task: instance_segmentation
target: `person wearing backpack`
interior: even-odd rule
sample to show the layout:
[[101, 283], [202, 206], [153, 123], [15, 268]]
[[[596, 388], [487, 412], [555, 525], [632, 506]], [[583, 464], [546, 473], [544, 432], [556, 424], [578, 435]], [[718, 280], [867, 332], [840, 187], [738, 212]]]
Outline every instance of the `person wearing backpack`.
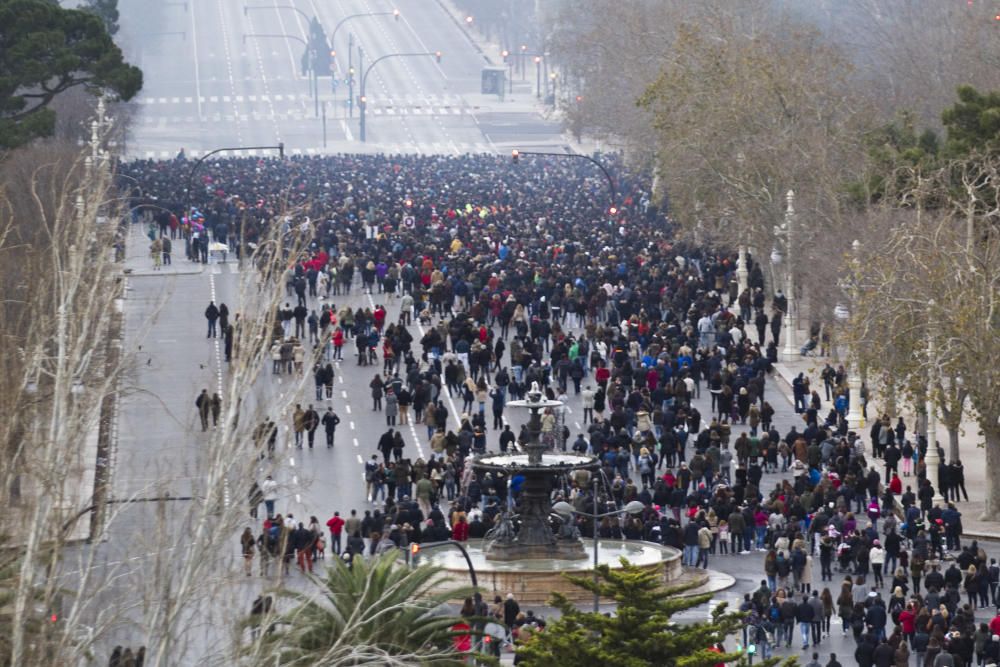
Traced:
[[792, 570], [792, 566], [789, 560], [783, 552], [778, 552], [775, 562], [775, 568], [778, 579], [778, 587], [784, 589], [788, 587], [788, 578]]
[[654, 483], [655, 462], [652, 458], [649, 451], [645, 446], [640, 449], [640, 455], [638, 459], [638, 467], [641, 477], [643, 488], [651, 488]]

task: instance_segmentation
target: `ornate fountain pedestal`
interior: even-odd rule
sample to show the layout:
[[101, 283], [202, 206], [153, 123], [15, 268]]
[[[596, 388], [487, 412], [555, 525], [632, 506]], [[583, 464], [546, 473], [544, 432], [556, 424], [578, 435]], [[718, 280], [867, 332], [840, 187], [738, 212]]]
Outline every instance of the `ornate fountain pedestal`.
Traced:
[[566, 560], [587, 559], [588, 555], [576, 531], [560, 536], [553, 532], [550, 524], [552, 477], [556, 474], [582, 468], [597, 468], [597, 462], [591, 457], [569, 454], [545, 454], [540, 456], [537, 462], [532, 462], [530, 451], [528, 455], [503, 455], [483, 457], [475, 463], [475, 467], [524, 477], [517, 506], [520, 528], [515, 530], [508, 515], [502, 515], [498, 526], [491, 531], [484, 543], [487, 560], [507, 561], [537, 559], [553, 559]]
[[[522, 604], [543, 604], [549, 602], [552, 592], [560, 592], [572, 601], [583, 602], [593, 599], [592, 593], [573, 584], [563, 574], [592, 572], [594, 543], [582, 541], [573, 522], [563, 522], [558, 532], [552, 530], [552, 481], [557, 476], [581, 469], [597, 469], [601, 463], [596, 457], [548, 450], [540, 440], [541, 410], [561, 407], [561, 402], [545, 400], [536, 383], [524, 401], [511, 401], [507, 406], [532, 410], [528, 428], [530, 438], [519, 453], [483, 455], [472, 461], [477, 471], [502, 472], [510, 478], [523, 477], [516, 503], [498, 517], [496, 524], [482, 541], [470, 541], [467, 550], [482, 592], [488, 597], [513, 593]], [[600, 539], [597, 545], [597, 563], [614, 568], [621, 567], [622, 559], [638, 567], [662, 574], [664, 584], [679, 583], [684, 575], [678, 549], [651, 543]], [[453, 580], [462, 581], [468, 577], [468, 564], [460, 553], [444, 549], [430, 552], [425, 560], [450, 573]], [[694, 575], [701, 578], [701, 570]]]
[[524, 453], [514, 454], [486, 455], [474, 460], [473, 467], [478, 470], [503, 472], [512, 478], [517, 475], [523, 477], [516, 508], [516, 516], [519, 526], [515, 529], [510, 514], [506, 513], [499, 518], [498, 525], [488, 533], [484, 543], [486, 560], [511, 561], [539, 559], [580, 560], [588, 557], [584, 546], [574, 531], [560, 537], [555, 534], [550, 526], [552, 481], [555, 476], [579, 469], [593, 469], [599, 467], [599, 461], [591, 456], [548, 451], [539, 438], [542, 410], [562, 408], [562, 402], [545, 399], [537, 384], [533, 384], [526, 400], [508, 402], [508, 407], [529, 409], [531, 413], [528, 425], [529, 441], [523, 447]]

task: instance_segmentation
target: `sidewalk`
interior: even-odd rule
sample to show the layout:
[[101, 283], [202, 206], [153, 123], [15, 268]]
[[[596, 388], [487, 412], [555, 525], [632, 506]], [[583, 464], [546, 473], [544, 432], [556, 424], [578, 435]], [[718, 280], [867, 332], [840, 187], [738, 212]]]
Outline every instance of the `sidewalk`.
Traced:
[[[963, 536], [968, 538], [1000, 540], [1000, 521], [987, 521], [981, 520], [985, 504], [985, 454], [977, 435], [979, 431], [978, 423], [966, 417], [961, 423], [959, 438], [961, 457], [965, 470], [965, 486], [969, 493], [969, 501], [956, 504], [957, 509], [962, 513]], [[775, 366], [775, 379], [782, 380], [775, 384], [791, 403], [792, 399], [791, 381], [801, 372], [809, 379], [811, 388], [818, 388], [823, 404], [824, 415], [833, 405], [826, 400], [820, 375], [825, 364], [829, 363], [835, 368], [845, 360], [836, 361], [831, 357], [810, 356], [788, 362], [780, 360]], [[872, 397], [867, 412], [869, 419], [864, 421], [859, 434], [866, 444], [867, 451], [871, 452], [870, 441], [868, 435], [871, 423], [870, 419], [882, 413], [885, 408], [882, 395], [878, 394], [878, 387], [868, 386]], [[894, 424], [898, 417], [902, 416], [908, 428], [908, 438], [914, 434], [915, 416], [912, 411], [912, 406], [904, 405], [901, 396], [897, 403], [902, 412], [891, 416]], [[939, 417], [937, 422], [936, 439], [947, 451], [948, 434]], [[797, 340], [804, 340], [805, 331], [799, 330]]]
[[124, 271], [128, 276], [165, 276], [199, 274], [203, 272], [205, 265], [189, 261], [184, 255], [184, 240], [179, 238], [172, 241], [172, 264], [163, 266], [155, 271], [149, 249], [150, 241], [146, 234], [147, 229], [142, 222], [129, 225], [126, 235]]

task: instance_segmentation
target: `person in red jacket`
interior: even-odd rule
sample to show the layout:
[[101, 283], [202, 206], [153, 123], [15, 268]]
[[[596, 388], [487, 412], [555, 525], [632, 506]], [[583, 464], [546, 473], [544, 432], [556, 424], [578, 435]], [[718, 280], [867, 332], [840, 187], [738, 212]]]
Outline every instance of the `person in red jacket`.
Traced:
[[992, 634], [996, 635], [1000, 634], [1000, 612], [989, 622], [989, 628]]
[[342, 350], [344, 343], [344, 333], [342, 327], [337, 327], [333, 334], [332, 339], [334, 350], [334, 359], [342, 360]]
[[595, 379], [599, 385], [606, 388], [608, 381], [610, 378], [610, 370], [602, 363], [595, 372]]
[[911, 641], [915, 631], [915, 626], [916, 612], [913, 607], [913, 603], [908, 603], [905, 609], [901, 610], [899, 614], [898, 619], [904, 638]]
[[897, 473], [894, 472], [891, 479], [889, 483], [889, 489], [895, 496], [899, 496], [902, 492], [902, 483]]
[[326, 523], [329, 529], [331, 537], [331, 547], [334, 553], [338, 555], [341, 553], [341, 538], [343, 529], [345, 522], [340, 516], [339, 512], [335, 512], [333, 517], [329, 519]]
[[457, 522], [452, 526], [452, 539], [456, 541], [463, 542], [467, 541], [469, 536], [469, 526], [464, 513], [459, 513]]

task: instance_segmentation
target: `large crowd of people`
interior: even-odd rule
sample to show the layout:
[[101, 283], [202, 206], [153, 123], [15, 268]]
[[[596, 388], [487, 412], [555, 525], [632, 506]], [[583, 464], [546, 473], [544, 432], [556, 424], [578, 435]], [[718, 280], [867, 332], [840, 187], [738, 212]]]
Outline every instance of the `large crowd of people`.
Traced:
[[[574, 435], [556, 412], [544, 416], [541, 435], [550, 445], [599, 456], [597, 498], [588, 470], [557, 478], [551, 494], [578, 507], [580, 534], [657, 542], [681, 550], [686, 567], [704, 567], [721, 554], [761, 559], [761, 587], [743, 601], [747, 627], [742, 641], [762, 655], [799, 641], [807, 652], [834, 632], [835, 617], [856, 642], [855, 661], [866, 665], [956, 665], [1000, 659], [1000, 617], [982, 624], [985, 609], [996, 607], [1000, 567], [974, 542], [963, 542], [958, 493], [965, 485], [960, 461], [952, 461], [934, 481], [925, 475], [926, 440], [885, 416], [857, 434], [846, 427], [848, 389], [844, 370], [831, 367], [822, 376], [827, 403], [800, 377], [794, 383], [794, 423], [779, 424], [766, 380], [776, 361], [787, 301], [781, 293], [767, 294], [762, 268], [751, 259], [746, 290], [737, 288], [735, 256], [675, 242], [671, 221], [653, 201], [650, 182], [611, 154], [599, 157], [617, 178], [613, 203], [606, 183], [586, 160], [513, 161], [500, 156], [352, 155], [285, 159], [238, 158], [204, 164], [192, 192], [186, 192], [188, 169], [182, 163], [138, 161], [120, 166], [137, 204], [147, 202], [158, 236], [184, 240], [189, 261], [200, 261], [207, 237], [243, 253], [275, 226], [307, 235], [307, 251], [289, 259], [273, 371], [302, 370], [303, 340], [317, 349], [316, 401], [332, 383], [333, 362], [370, 367], [353, 373], [371, 373], [372, 409], [384, 411], [387, 427], [364, 466], [368, 508], [307, 523], [274, 512], [273, 479], [251, 492], [251, 505], [270, 500], [260, 536], [242, 539], [247, 558], [308, 569], [325, 548], [349, 560], [429, 540], [483, 538], [503, 512], [518, 508], [519, 479], [472, 469], [475, 453], [518, 448], [530, 434], [507, 424], [503, 406], [537, 381], [551, 399], [580, 397], [584, 431]], [[362, 288], [380, 302], [375, 308], [307, 309], [310, 298], [330, 300]], [[406, 436], [395, 426], [413, 423], [430, 450], [428, 459], [403, 456]], [[581, 515], [641, 500], [644, 512], [592, 522]], [[447, 396], [463, 400], [458, 420], [444, 406]], [[943, 480], [951, 502], [933, 502]], [[309, 443], [321, 420], [309, 419]], [[305, 416], [294, 422], [299, 443]]]

